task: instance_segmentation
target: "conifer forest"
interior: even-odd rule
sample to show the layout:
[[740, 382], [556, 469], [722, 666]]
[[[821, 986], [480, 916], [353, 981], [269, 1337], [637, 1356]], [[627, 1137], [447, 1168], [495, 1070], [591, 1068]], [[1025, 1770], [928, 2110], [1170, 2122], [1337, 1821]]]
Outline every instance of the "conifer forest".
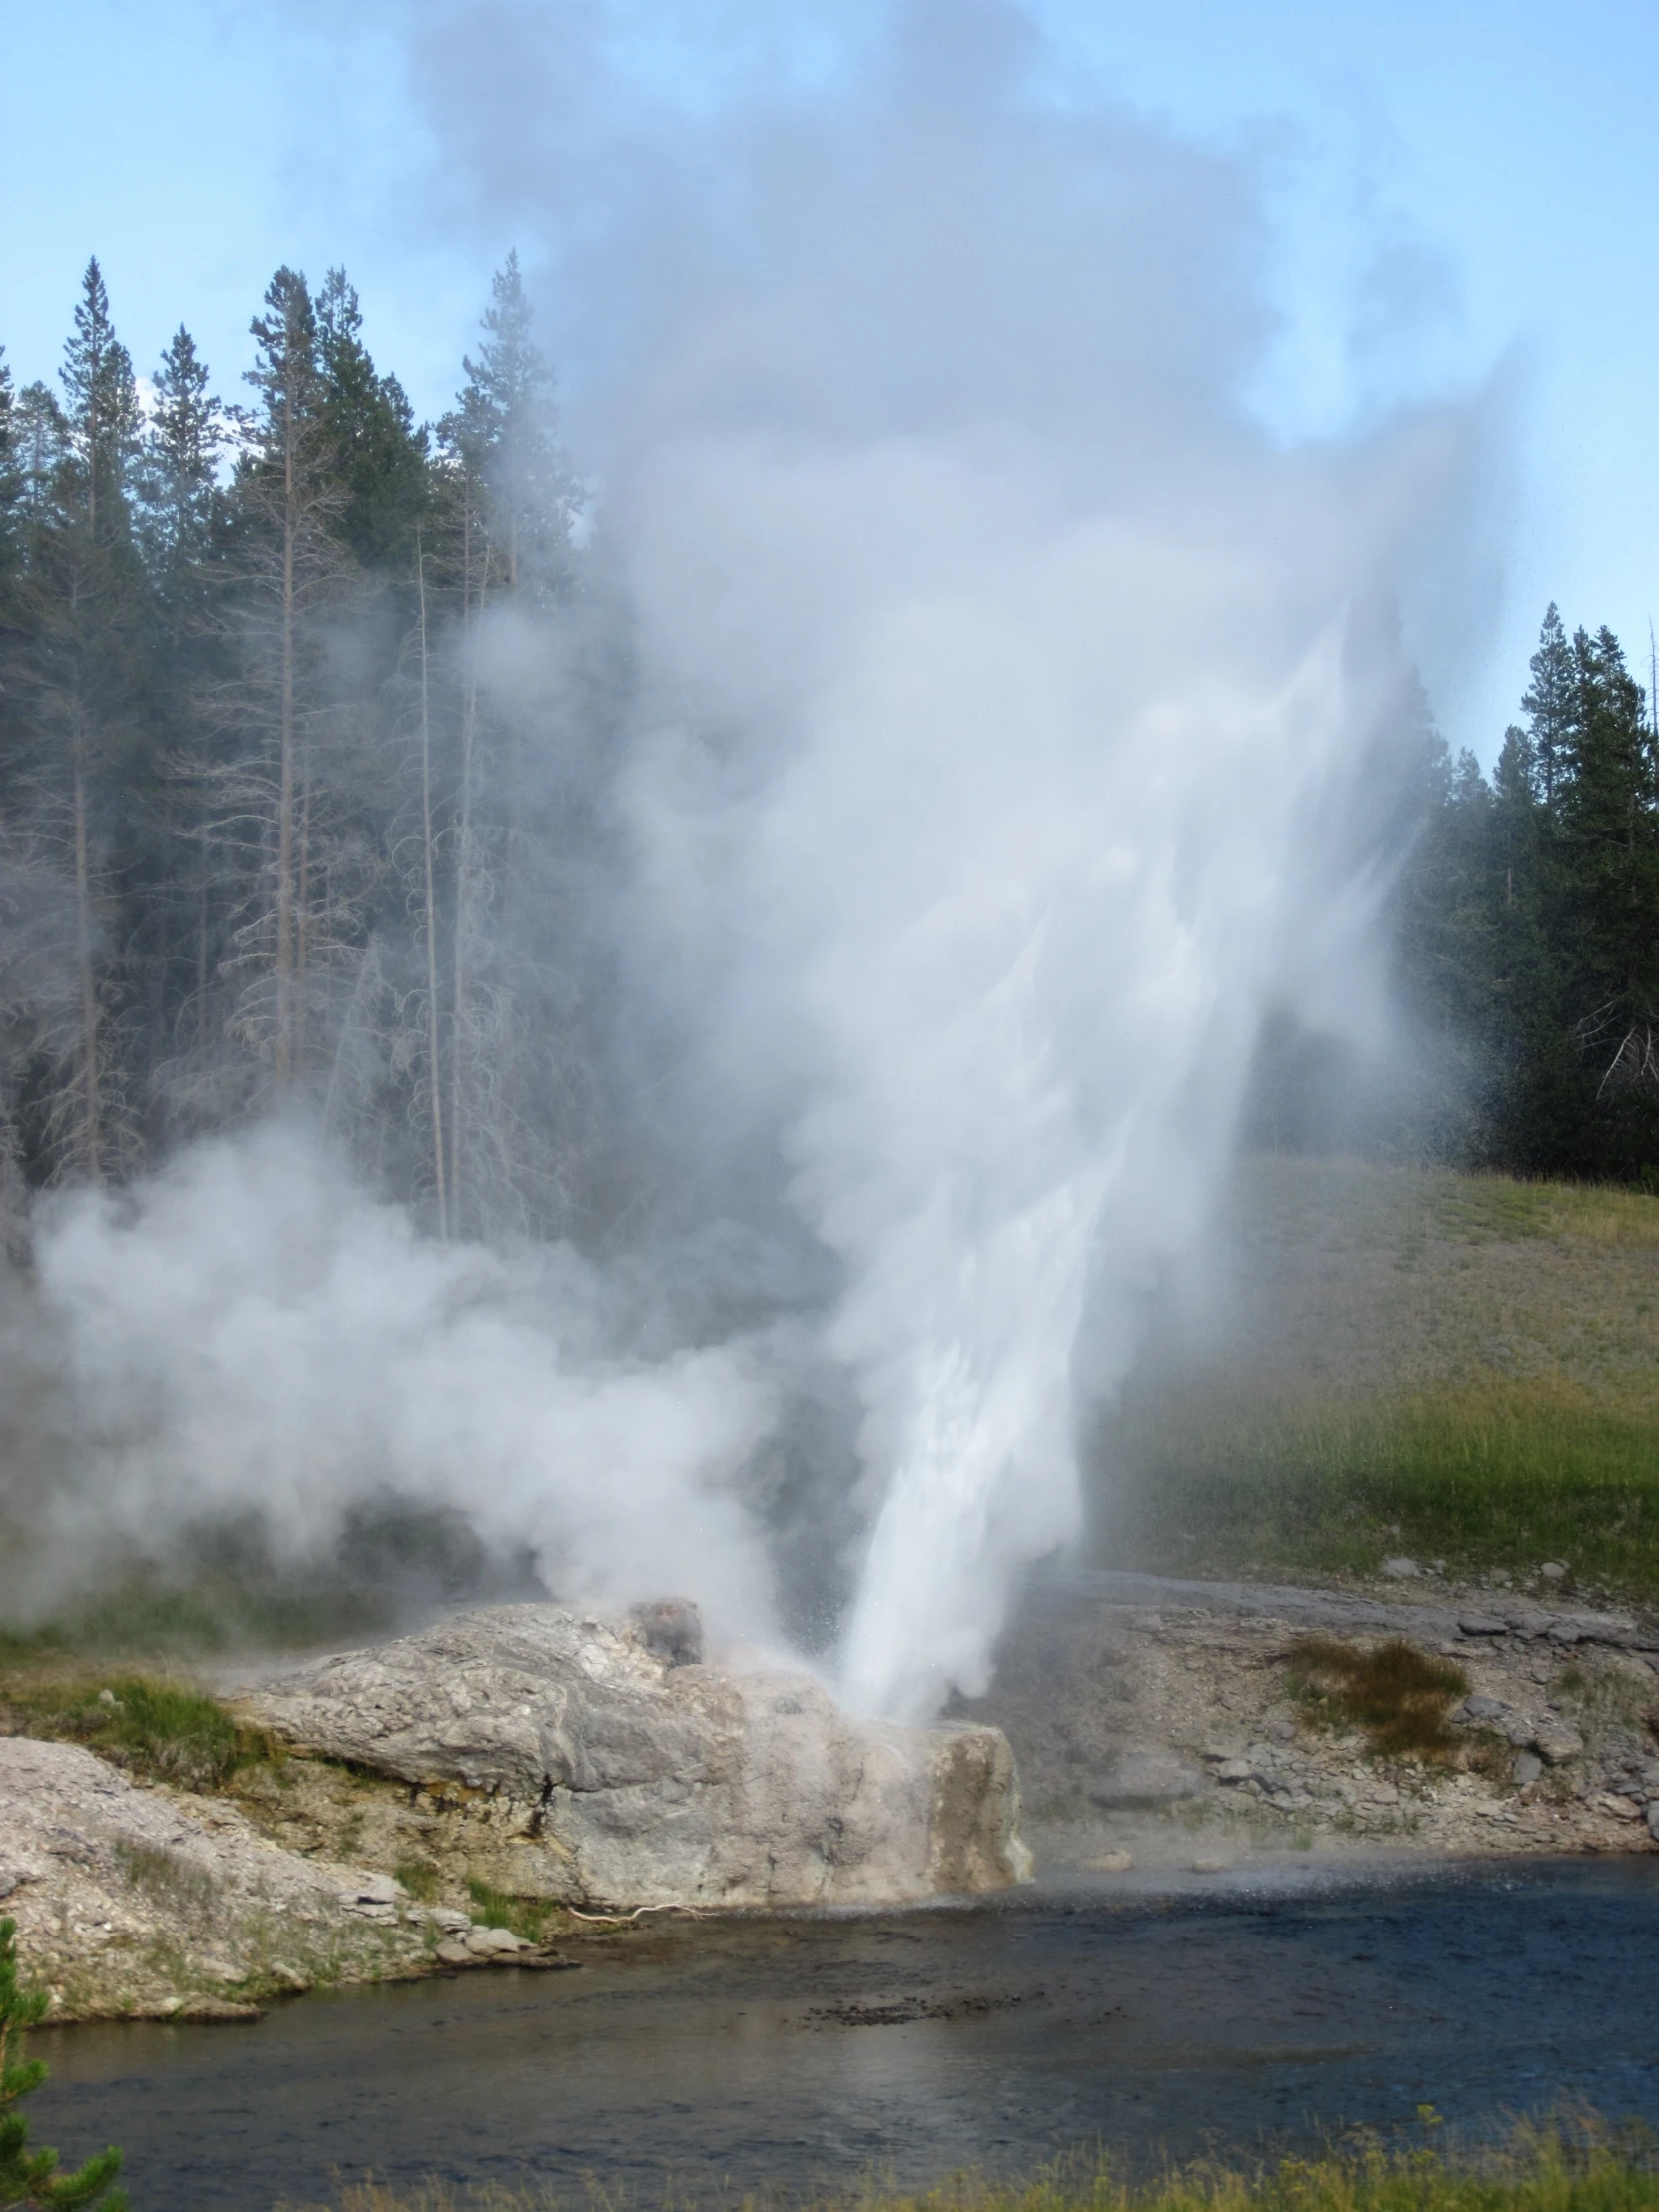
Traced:
[[[593, 1070], [618, 1064], [600, 914], [616, 893], [603, 758], [629, 696], [626, 623], [593, 613], [584, 493], [560, 447], [554, 387], [515, 259], [496, 276], [452, 411], [428, 426], [365, 348], [357, 292], [337, 268], [318, 285], [278, 269], [251, 324], [251, 368], [226, 393], [182, 327], [141, 389], [95, 261], [88, 265], [56, 383], [18, 384], [0, 356], [0, 1199], [15, 1239], [29, 1191], [87, 1178], [117, 1184], [188, 1137], [231, 1128], [286, 1099], [303, 1103], [376, 1186], [414, 1206], [439, 1237], [570, 1234], [605, 1200], [611, 1110]], [[1551, 606], [1521, 699], [1489, 776], [1467, 752], [1453, 762], [1422, 708], [1408, 745], [1409, 821], [1385, 888], [1394, 991], [1413, 1039], [1409, 1106], [1336, 1138], [1483, 1167], [1659, 1186], [1659, 745], [1652, 702], [1609, 630], [1568, 629]], [[1259, 1142], [1325, 1142], [1297, 1098], [1318, 1088], [1314, 1045], [1270, 1028], [1249, 1124]]]

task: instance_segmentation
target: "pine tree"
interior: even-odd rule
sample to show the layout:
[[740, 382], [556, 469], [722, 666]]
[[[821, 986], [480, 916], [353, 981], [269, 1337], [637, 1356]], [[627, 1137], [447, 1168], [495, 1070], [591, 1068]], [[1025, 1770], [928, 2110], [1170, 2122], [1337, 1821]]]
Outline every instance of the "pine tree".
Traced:
[[1581, 1041], [1599, 1064], [1601, 1094], [1640, 1089], [1659, 1094], [1659, 762], [1642, 689], [1630, 675], [1618, 640], [1605, 626], [1592, 636], [1581, 629], [1574, 635], [1575, 714], [1559, 804], [1571, 969]]
[[4, 622], [5, 592], [22, 559], [21, 516], [23, 493], [22, 471], [17, 448], [17, 415], [14, 382], [3, 350], [0, 346], [0, 622]]
[[25, 2058], [26, 2031], [40, 2021], [48, 2007], [44, 1991], [26, 1996], [18, 1986], [15, 1921], [0, 1918], [0, 2212], [39, 2207], [41, 2212], [127, 2212], [128, 2196], [116, 2186], [123, 2153], [114, 2146], [93, 2157], [73, 2173], [61, 2173], [57, 2153], [49, 2148], [31, 2153], [28, 2147], [28, 2124], [19, 2107], [48, 2077], [45, 2063]]
[[492, 280], [491, 304], [483, 316], [484, 338], [476, 359], [463, 359], [465, 382], [451, 434], [452, 444], [485, 488], [490, 535], [500, 559], [506, 591], [548, 594], [567, 576], [575, 485], [557, 442], [555, 381], [550, 364], [534, 341], [531, 309], [515, 251]]
[[218, 469], [227, 431], [224, 408], [209, 392], [209, 371], [198, 355], [191, 333], [181, 325], [164, 354], [154, 382], [155, 399], [143, 448], [141, 475], [141, 532], [158, 591], [164, 603], [176, 598], [199, 573], [209, 554], [218, 509]]
[[60, 484], [63, 459], [68, 439], [68, 426], [61, 407], [48, 386], [37, 381], [19, 391], [13, 405], [12, 439], [17, 520], [27, 549], [27, 532], [49, 519]]
[[[10, 369], [0, 347], [0, 760], [11, 756], [14, 745], [16, 690], [13, 662], [21, 644], [21, 608], [19, 598], [24, 558], [25, 477], [20, 442], [22, 418]], [[4, 800], [4, 783], [0, 778], [0, 806]]]
[[1572, 748], [1579, 692], [1572, 649], [1567, 639], [1556, 604], [1551, 602], [1542, 621], [1539, 645], [1530, 662], [1532, 681], [1522, 700], [1522, 708], [1529, 718], [1528, 736], [1535, 787], [1547, 811], [1553, 808]]
[[19, 740], [13, 759], [16, 801], [33, 854], [57, 852], [73, 889], [73, 959], [77, 981], [74, 1038], [41, 1032], [49, 1070], [39, 1082], [39, 1145], [44, 1173], [104, 1178], [131, 1144], [112, 1036], [121, 988], [119, 945], [111, 941], [115, 913], [113, 852], [145, 683], [145, 584], [133, 537], [130, 492], [139, 416], [130, 359], [114, 334], [101, 274], [94, 259], [86, 272], [61, 374], [66, 404], [60, 408], [43, 391], [25, 393], [23, 647], [17, 662]]
[[1492, 776], [1489, 902], [1492, 918], [1489, 961], [1484, 983], [1486, 1006], [1485, 1039], [1493, 1081], [1486, 1157], [1494, 1164], [1529, 1173], [1571, 1172], [1582, 1155], [1584, 1102], [1555, 933], [1558, 858], [1533, 738], [1528, 730], [1511, 725]]
[[135, 830], [144, 831], [129, 875], [129, 938], [144, 976], [150, 1081], [180, 1041], [180, 1016], [189, 1008], [184, 1034], [200, 1049], [210, 1015], [210, 978], [224, 948], [220, 888], [226, 869], [213, 826], [211, 694], [227, 669], [216, 603], [224, 582], [218, 561], [228, 513], [218, 477], [231, 425], [189, 331], [181, 325], [161, 357], [140, 465], [138, 530], [154, 592], [155, 650], [151, 702], [158, 754], [136, 810]]
[[533, 338], [532, 316], [515, 254], [494, 277], [477, 358], [467, 357], [458, 405], [439, 425], [439, 457], [434, 471], [432, 589], [442, 589], [459, 623], [444, 659], [449, 721], [446, 788], [449, 940], [445, 962], [447, 1079], [442, 1098], [447, 1218], [462, 1234], [549, 1223], [558, 1212], [556, 1154], [547, 1109], [559, 1086], [550, 1076], [553, 1028], [539, 1023], [545, 965], [529, 954], [553, 904], [546, 839], [532, 825], [524, 761], [535, 736], [525, 702], [485, 683], [482, 647], [486, 625], [498, 619], [547, 620], [570, 581], [573, 478], [557, 444], [553, 372]]
[[409, 401], [395, 376], [380, 376], [360, 338], [362, 319], [358, 295], [342, 268], [331, 268], [316, 303], [321, 414], [334, 447], [333, 469], [345, 496], [338, 531], [365, 569], [406, 577], [414, 561], [415, 537], [428, 502], [428, 433], [415, 425]]
[[125, 538], [131, 527], [130, 480], [139, 445], [140, 416], [131, 358], [115, 337], [106, 288], [95, 257], [88, 263], [61, 373], [67, 401], [68, 445], [88, 535], [94, 546], [109, 546]]
[[253, 746], [224, 780], [226, 806], [252, 835], [258, 879], [239, 938], [243, 977], [237, 1029], [268, 1054], [278, 1093], [305, 1079], [312, 1068], [313, 984], [333, 953], [348, 901], [336, 898], [335, 846], [323, 819], [329, 792], [323, 770], [325, 727], [336, 701], [330, 686], [328, 625], [345, 614], [356, 567], [337, 533], [345, 496], [332, 470], [334, 447], [325, 415], [316, 320], [304, 276], [283, 267], [267, 289], [264, 314], [251, 325], [259, 353], [248, 378], [261, 400], [235, 486], [235, 529], [240, 585], [231, 614], [242, 648], [242, 669], [224, 704]]

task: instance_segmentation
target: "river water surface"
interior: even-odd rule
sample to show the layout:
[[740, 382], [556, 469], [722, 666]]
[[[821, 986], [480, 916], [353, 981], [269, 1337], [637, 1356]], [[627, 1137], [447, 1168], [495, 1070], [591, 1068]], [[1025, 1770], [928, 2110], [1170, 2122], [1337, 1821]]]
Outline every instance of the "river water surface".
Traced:
[[1472, 2131], [1576, 2101], [1659, 2126], [1659, 1859], [1638, 1858], [1365, 1880], [1267, 1875], [1172, 1895], [1022, 1893], [991, 1906], [876, 1917], [674, 1924], [593, 1952], [581, 1972], [474, 1971], [452, 1979], [299, 1998], [250, 2026], [97, 2025], [36, 2038], [53, 2078], [31, 2104], [33, 2136], [76, 2158], [110, 2140], [124, 2144], [135, 2212], [261, 2212], [277, 2200], [326, 2201], [337, 2180], [546, 2181], [580, 2197], [587, 2178], [640, 2202], [851, 2183], [872, 2171], [919, 2183], [968, 2165], [1002, 2169], [1098, 2144], [1142, 2167], [1159, 2157], [1291, 2147], [1344, 2125], [1410, 2126], [1423, 2102]]

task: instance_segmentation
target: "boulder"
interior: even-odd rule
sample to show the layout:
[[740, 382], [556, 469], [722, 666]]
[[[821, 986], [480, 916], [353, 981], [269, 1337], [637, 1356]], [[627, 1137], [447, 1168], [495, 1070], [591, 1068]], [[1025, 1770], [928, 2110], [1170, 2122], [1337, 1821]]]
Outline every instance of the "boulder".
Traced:
[[677, 1600], [618, 1617], [547, 1603], [474, 1610], [382, 1647], [328, 1657], [276, 1678], [240, 1700], [247, 1717], [300, 1748], [375, 1769], [437, 1792], [485, 1793], [529, 1810], [514, 1851], [510, 1885], [521, 1893], [588, 1906], [698, 1905], [732, 1907], [889, 1904], [1004, 1887], [1027, 1877], [1030, 1859], [1017, 1835], [1018, 1791], [1011, 1753], [1002, 1732], [979, 1724], [908, 1728], [850, 1719], [804, 1673], [732, 1671], [704, 1663], [695, 1609]]

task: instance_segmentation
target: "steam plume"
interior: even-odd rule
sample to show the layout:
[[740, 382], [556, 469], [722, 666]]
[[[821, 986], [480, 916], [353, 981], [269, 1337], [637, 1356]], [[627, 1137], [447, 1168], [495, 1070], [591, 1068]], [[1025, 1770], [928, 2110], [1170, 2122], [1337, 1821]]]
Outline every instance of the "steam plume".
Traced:
[[944, 104], [895, 98], [812, 131], [746, 143], [735, 200], [755, 212], [741, 265], [718, 257], [658, 338], [616, 484], [613, 528], [661, 718], [649, 726], [631, 792], [647, 882], [680, 1000], [713, 1009], [700, 1037], [744, 1127], [773, 1101], [792, 1202], [844, 1272], [827, 1343], [857, 1380], [867, 1542], [844, 1640], [842, 1686], [855, 1704], [911, 1719], [985, 1683], [1009, 1592], [1022, 1566], [1078, 1534], [1074, 1358], [1086, 1314], [1094, 1383], [1112, 1388], [1132, 1362], [1147, 1286], [1203, 1236], [1265, 1005], [1359, 986], [1367, 893], [1336, 864], [1354, 785], [1397, 671], [1377, 616], [1458, 435], [1446, 421], [1347, 452], [1285, 456], [1248, 428], [1233, 400], [1256, 330], [1235, 286], [1251, 249], [1244, 176], [1114, 125], [1062, 125], [974, 83]]
[[[601, 501], [587, 607], [632, 656], [597, 811], [622, 830], [606, 974], [622, 991], [600, 1084], [635, 1125], [647, 1076], [691, 1195], [716, 1191], [764, 1227], [792, 1208], [830, 1281], [809, 1326], [859, 1398], [856, 1576], [839, 1665], [854, 1704], [909, 1719], [983, 1686], [1018, 1573], [1080, 1527], [1073, 1434], [1083, 1351], [1091, 1387], [1112, 1388], [1132, 1364], [1148, 1286], [1201, 1244], [1265, 1007], [1361, 997], [1372, 890], [1352, 863], [1355, 793], [1401, 672], [1385, 614], [1455, 486], [1471, 425], [1451, 412], [1346, 447], [1287, 453], [1252, 426], [1239, 400], [1271, 331], [1260, 301], [1265, 232], [1249, 167], [1185, 149], [1127, 119], [1064, 113], [1023, 90], [1017, 18], [923, 9], [857, 88], [626, 144], [634, 169], [612, 223], [576, 225], [560, 171], [535, 176], [536, 144], [478, 128], [493, 95], [472, 48], [446, 128], [475, 202], [509, 205], [563, 248], [576, 403]], [[41, 1282], [80, 1404], [84, 1482], [58, 1506], [147, 1530], [252, 1498], [292, 1546], [327, 1540], [345, 1501], [383, 1489], [464, 1508], [493, 1540], [529, 1540], [561, 1590], [627, 1597], [690, 1584], [733, 1631], [768, 1634], [776, 1621], [765, 1535], [740, 1501], [787, 1386], [780, 1334], [678, 1309], [675, 1340], [644, 1352], [631, 1295], [654, 1252], [601, 1268], [560, 1247], [530, 1263], [419, 1244], [397, 1212], [345, 1191], [289, 1133], [204, 1149], [138, 1194], [132, 1212], [82, 1200], [45, 1227]], [[419, 33], [432, 76], [471, 18], [437, 13]], [[806, 1277], [782, 1261], [774, 1310], [801, 1305]]]

